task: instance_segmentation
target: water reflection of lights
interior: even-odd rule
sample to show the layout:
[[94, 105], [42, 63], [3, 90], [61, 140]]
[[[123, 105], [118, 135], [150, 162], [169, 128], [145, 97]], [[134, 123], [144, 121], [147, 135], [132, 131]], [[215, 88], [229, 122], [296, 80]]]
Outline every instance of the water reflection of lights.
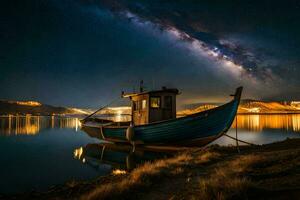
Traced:
[[[37, 134], [40, 130], [50, 128], [70, 128], [75, 129], [75, 132], [79, 130], [81, 125], [80, 120], [77, 118], [64, 117], [52, 116], [47, 117], [26, 115], [27, 116], [14, 116], [10, 115], [6, 117], [0, 117], [0, 134], [5, 135], [33, 135]], [[264, 115], [258, 115], [238, 115], [238, 128], [250, 130], [255, 131], [261, 131], [264, 129], [283, 129], [296, 132], [300, 132], [300, 114]], [[123, 121], [123, 111], [118, 111], [117, 116], [112, 120], [119, 121]], [[235, 127], [235, 121], [232, 126]]]
[[[285, 115], [238, 115], [238, 128], [243, 129], [247, 129], [253, 131], [261, 131], [264, 129], [283, 129], [296, 132], [300, 132], [300, 115], [294, 114], [287, 114]], [[233, 124], [233, 129], [235, 126], [235, 121]]]
[[120, 110], [117, 111], [116, 120], [114, 121], [118, 122], [122, 121], [121, 115], [122, 117], [122, 111]]
[[84, 158], [83, 156], [83, 147], [82, 147], [75, 149], [73, 153], [75, 159], [81, 160], [83, 164], [84, 163], [86, 162], [85, 156]]
[[300, 131], [300, 121], [299, 117], [297, 118], [298, 117], [294, 117], [292, 118], [293, 130], [296, 131]]
[[128, 173], [124, 170], [116, 169], [112, 171], [112, 174], [115, 175], [122, 175]]
[[104, 109], [97, 113], [99, 118], [104, 118], [110, 120], [116, 121], [117, 122], [126, 121], [130, 121], [131, 119], [131, 107], [123, 106], [119, 106], [121, 107], [108, 107]]
[[14, 116], [10, 115], [6, 117], [0, 117], [0, 134], [5, 135], [33, 135], [37, 134], [40, 130], [50, 128], [73, 128], [77, 131], [80, 127], [80, 121], [76, 118], [59, 117], [53, 116], [48, 117], [46, 116], [34, 116], [30, 115], [22, 116]]
[[74, 157], [75, 159], [79, 159], [80, 161], [83, 152], [83, 148], [81, 147], [79, 148], [74, 150]]

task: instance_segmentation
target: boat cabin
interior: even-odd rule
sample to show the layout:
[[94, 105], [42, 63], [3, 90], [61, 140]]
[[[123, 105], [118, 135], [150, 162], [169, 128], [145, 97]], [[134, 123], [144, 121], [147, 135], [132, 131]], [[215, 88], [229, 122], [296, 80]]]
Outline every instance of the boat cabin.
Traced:
[[162, 89], [160, 90], [148, 91], [144, 92], [141, 88], [140, 93], [128, 94], [122, 94], [123, 97], [129, 97], [131, 101], [132, 113], [132, 123], [135, 125], [142, 125], [165, 120], [174, 119], [176, 118], [176, 97], [179, 93], [178, 89], [162, 87]]

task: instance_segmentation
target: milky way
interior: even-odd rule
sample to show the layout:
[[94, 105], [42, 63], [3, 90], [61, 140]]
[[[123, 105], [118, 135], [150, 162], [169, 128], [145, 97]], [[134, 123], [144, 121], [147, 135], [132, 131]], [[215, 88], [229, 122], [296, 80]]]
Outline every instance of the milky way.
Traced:
[[300, 61], [299, 57], [300, 49], [300, 27], [299, 4], [296, 0], [277, 3], [266, 1], [220, 1], [164, 0], [139, 1], [131, 0], [88, 0], [47, 0], [43, 1], [29, 0], [25, 1], [10, 1], [1, 6], [1, 18], [4, 19], [1, 41], [1, 76], [0, 83], [3, 87], [0, 98], [21, 100], [34, 99], [48, 104], [88, 107], [96, 107], [119, 95], [121, 90], [130, 91], [137, 87], [139, 80], [144, 79], [148, 89], [154, 89], [164, 85], [170, 87], [178, 87], [182, 92], [179, 99], [182, 104], [209, 101], [223, 101], [239, 84], [245, 87], [244, 98], [273, 99], [278, 100], [287, 99], [300, 99], [299, 87]]
[[[199, 2], [191, 1], [145, 1], [143, 2], [122, 0], [124, 1], [104, 1], [104, 5], [110, 8], [117, 13], [123, 13], [128, 18], [135, 22], [150, 24], [149, 21], [159, 26], [179, 39], [190, 43], [190, 48], [214, 60], [221, 66], [235, 75], [235, 77], [247, 82], [251, 81], [253, 87], [260, 87], [264, 90], [267, 88], [274, 90], [286, 90], [290, 88], [296, 89], [298, 82], [296, 77], [288, 73], [290, 72], [299, 73], [299, 68], [294, 66], [299, 64], [299, 60], [294, 56], [292, 51], [299, 52], [299, 49], [289, 45], [294, 42], [299, 42], [299, 38], [295, 38], [291, 43], [290, 38], [280, 36], [289, 35], [295, 36], [299, 30], [293, 23], [299, 19], [299, 10], [300, 6], [297, 1], [289, 1], [284, 5], [267, 1], [257, 1], [238, 3], [229, 2], [214, 4], [214, 2], [204, 1]], [[273, 31], [273, 42], [268, 37], [264, 41], [260, 39], [261, 35], [267, 35]], [[292, 76], [296, 79], [286, 81], [283, 75]], [[292, 59], [292, 67], [285, 55], [290, 55], [288, 59]], [[230, 20], [222, 20], [224, 13]], [[252, 48], [260, 41], [260, 47]], [[226, 28], [222, 27], [219, 23], [225, 23]], [[271, 27], [268, 23], [277, 23], [278, 27], [271, 24]], [[216, 23], [214, 20], [218, 14], [220, 14]], [[233, 20], [232, 25], [225, 22]], [[240, 31], [244, 33], [245, 37], [241, 37]], [[237, 21], [234, 17], [241, 17]], [[242, 28], [250, 32], [241, 31]], [[284, 14], [288, 14], [288, 17], [283, 17]], [[254, 34], [251, 32], [262, 32]], [[251, 15], [258, 18], [251, 18]], [[218, 10], [224, 6], [223, 10]], [[286, 27], [281, 27], [283, 23]], [[258, 23], [261, 19], [262, 23]], [[290, 53], [281, 51], [289, 51]]]

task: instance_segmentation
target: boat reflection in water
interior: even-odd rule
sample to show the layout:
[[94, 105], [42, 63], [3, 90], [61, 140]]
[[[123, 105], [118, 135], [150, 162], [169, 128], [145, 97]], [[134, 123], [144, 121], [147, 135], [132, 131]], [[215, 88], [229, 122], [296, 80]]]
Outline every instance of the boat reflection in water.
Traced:
[[63, 117], [53, 116], [34, 116], [30, 115], [22, 116], [16, 116], [8, 115], [10, 116], [0, 117], [0, 134], [3, 135], [34, 135], [38, 133], [43, 129], [58, 128], [73, 128], [77, 131], [79, 129], [80, 123], [78, 119], [78, 118]]
[[97, 170], [102, 165], [106, 164], [112, 166], [112, 173], [116, 174], [120, 174], [128, 172], [132, 170], [139, 165], [148, 161], [152, 161], [158, 159], [166, 158], [174, 155], [175, 151], [166, 151], [148, 148], [138, 147], [133, 150], [132, 146], [128, 145], [119, 145], [108, 143], [100, 143], [102, 144], [96, 143], [98, 144], [89, 144], [84, 147], [79, 148], [74, 150], [74, 158], [82, 161], [82, 163], [87, 164]]

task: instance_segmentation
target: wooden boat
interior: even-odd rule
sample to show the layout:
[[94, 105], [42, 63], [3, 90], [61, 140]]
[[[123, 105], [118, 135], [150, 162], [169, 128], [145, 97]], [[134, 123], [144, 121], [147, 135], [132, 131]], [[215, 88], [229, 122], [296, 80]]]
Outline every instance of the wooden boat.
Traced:
[[134, 101], [142, 97], [148, 100], [150, 105], [146, 107], [145, 115], [148, 116], [148, 122], [151, 118], [151, 111], [149, 107], [156, 106], [153, 102], [160, 102], [157, 98], [151, 103], [150, 100], [153, 96], [156, 98], [160, 95], [171, 95], [177, 92], [173, 89], [165, 89], [160, 91], [142, 92], [138, 94], [132, 94], [128, 95], [133, 102], [132, 117], [134, 123], [128, 124], [130, 123], [109, 123], [104, 125], [98, 124], [89, 125], [82, 122], [82, 128], [91, 136], [106, 141], [118, 143], [129, 143], [149, 145], [178, 146], [203, 146], [215, 140], [228, 131], [232, 124], [236, 115], [240, 100], [242, 91], [242, 87], [238, 87], [231, 101], [221, 106], [205, 111], [179, 118], [175, 118], [171, 115], [175, 111], [171, 109], [170, 113], [165, 113], [163, 108], [161, 113], [159, 110], [153, 110], [156, 114], [155, 119], [158, 119], [161, 114], [162, 118], [169, 115], [171, 119], [140, 124], [144, 122], [137, 116], [142, 111], [134, 109]]

